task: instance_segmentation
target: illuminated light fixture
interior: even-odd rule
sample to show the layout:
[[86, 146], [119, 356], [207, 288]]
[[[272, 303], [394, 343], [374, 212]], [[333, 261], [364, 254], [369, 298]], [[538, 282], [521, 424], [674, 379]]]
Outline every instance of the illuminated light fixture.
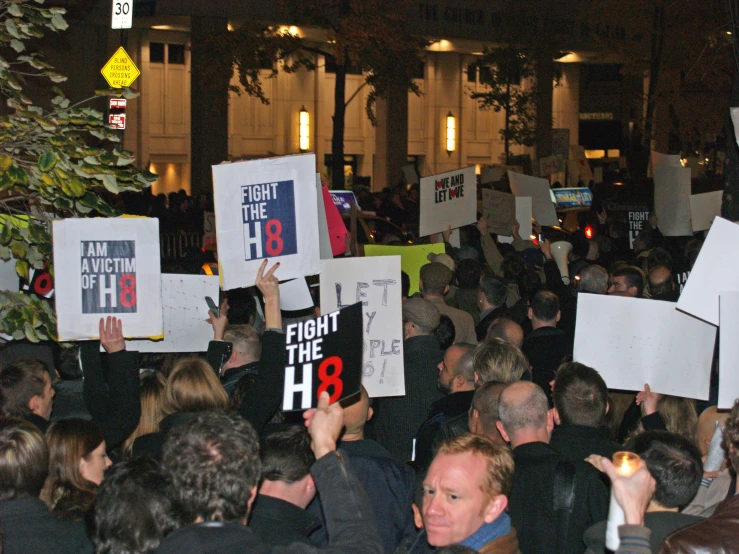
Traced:
[[578, 63], [583, 61], [582, 57], [576, 53], [572, 52], [568, 52], [553, 61], [560, 63]]
[[588, 225], [587, 225], [584, 230], [584, 233], [587, 239], [592, 239], [594, 234], [592, 226]]
[[449, 155], [456, 150], [456, 120], [451, 111], [450, 111], [446, 117], [446, 150]]
[[732, 31], [726, 31], [727, 36], [728, 35], [732, 35]]
[[299, 113], [299, 147], [302, 153], [309, 150], [310, 140], [309, 138], [310, 134], [310, 118], [309, 113], [303, 105]]

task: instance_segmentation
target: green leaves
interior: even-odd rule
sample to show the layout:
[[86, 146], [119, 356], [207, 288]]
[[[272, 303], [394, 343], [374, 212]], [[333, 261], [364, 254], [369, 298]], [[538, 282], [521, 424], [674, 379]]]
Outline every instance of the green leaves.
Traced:
[[39, 156], [38, 161], [38, 165], [39, 169], [43, 172], [48, 172], [52, 170], [56, 164], [57, 160], [56, 155], [52, 152], [47, 151]]

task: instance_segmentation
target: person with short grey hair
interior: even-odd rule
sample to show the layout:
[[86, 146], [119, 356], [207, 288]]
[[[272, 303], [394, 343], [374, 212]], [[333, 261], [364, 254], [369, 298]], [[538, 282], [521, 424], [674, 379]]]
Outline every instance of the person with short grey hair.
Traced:
[[579, 292], [598, 294], [607, 294], [609, 276], [607, 270], [598, 265], [591, 265], [582, 270], [580, 274], [579, 288]]

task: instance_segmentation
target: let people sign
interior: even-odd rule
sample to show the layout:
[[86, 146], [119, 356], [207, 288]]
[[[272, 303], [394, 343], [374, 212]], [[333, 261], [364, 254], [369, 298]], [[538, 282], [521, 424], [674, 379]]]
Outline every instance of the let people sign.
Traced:
[[128, 336], [141, 337], [158, 336], [163, 333], [163, 320], [161, 294], [159, 235], [158, 219], [149, 218], [82, 218], [57, 221], [53, 223], [53, 245], [56, 288], [65, 294], [55, 294], [59, 340], [83, 340], [98, 337], [100, 318], [110, 314], [122, 319], [124, 332]]
[[286, 329], [287, 364], [285, 368], [285, 380], [282, 409], [286, 411], [303, 410], [316, 406], [319, 395], [325, 391], [329, 393], [331, 403], [353, 395], [360, 391], [362, 370], [362, 305], [358, 303], [341, 310], [307, 321], [289, 324]]
[[262, 260], [267, 258], [280, 263], [280, 279], [285, 280], [317, 274], [319, 270], [319, 242], [316, 187], [315, 156], [310, 154], [224, 164], [213, 167], [213, 173], [218, 254], [223, 290], [254, 285], [257, 271]]

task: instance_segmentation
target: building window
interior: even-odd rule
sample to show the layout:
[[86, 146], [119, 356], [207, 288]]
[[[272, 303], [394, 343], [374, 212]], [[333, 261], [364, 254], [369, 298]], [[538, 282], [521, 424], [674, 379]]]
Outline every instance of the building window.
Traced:
[[607, 83], [618, 82], [622, 80], [621, 69], [621, 64], [581, 64], [581, 74], [582, 78], [585, 83]]
[[180, 44], [168, 44], [168, 63], [173, 64], [185, 65], [185, 46]]
[[477, 81], [477, 77], [478, 65], [475, 63], [473, 63], [467, 66], [467, 82], [474, 83], [478, 82]]
[[165, 55], [164, 53], [165, 49], [165, 44], [152, 42], [149, 46], [149, 53], [150, 51], [149, 61], [152, 63], [164, 63]]
[[493, 80], [493, 76], [491, 68], [488, 66], [481, 66], [479, 69], [479, 80], [480, 84], [484, 84], [487, 85], [491, 84]]
[[414, 72], [413, 71], [412, 78], [415, 79], [424, 79], [425, 77], [425, 63], [421, 60], [417, 65]]

